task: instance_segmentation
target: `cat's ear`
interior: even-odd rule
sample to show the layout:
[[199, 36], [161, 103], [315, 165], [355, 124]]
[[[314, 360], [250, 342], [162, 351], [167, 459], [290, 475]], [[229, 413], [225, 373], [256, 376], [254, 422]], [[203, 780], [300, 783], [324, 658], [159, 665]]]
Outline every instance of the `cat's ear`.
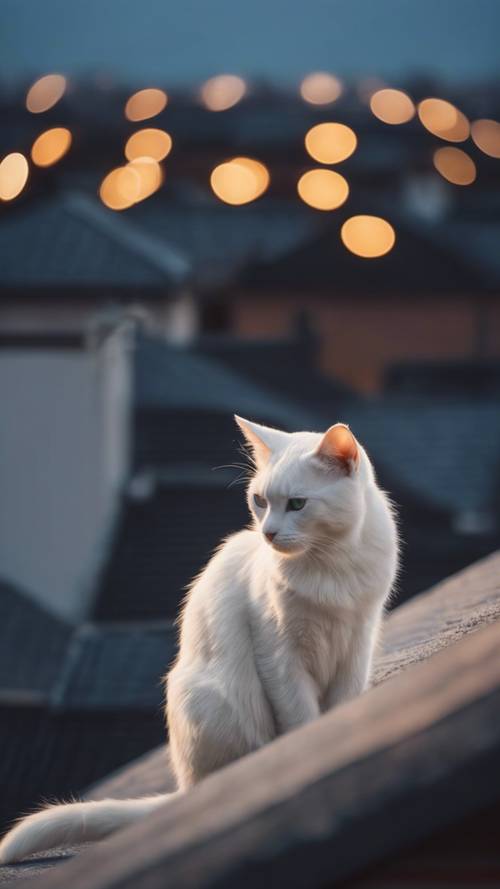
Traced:
[[348, 474], [352, 474], [358, 468], [360, 457], [359, 447], [354, 436], [347, 425], [341, 423], [337, 423], [329, 428], [325, 433], [313, 454], [324, 463], [339, 466]]
[[277, 430], [258, 424], [234, 415], [235, 420], [243, 434], [247, 442], [251, 447], [253, 452], [256, 464], [261, 466], [267, 463], [273, 451], [277, 450], [284, 442], [286, 434]]

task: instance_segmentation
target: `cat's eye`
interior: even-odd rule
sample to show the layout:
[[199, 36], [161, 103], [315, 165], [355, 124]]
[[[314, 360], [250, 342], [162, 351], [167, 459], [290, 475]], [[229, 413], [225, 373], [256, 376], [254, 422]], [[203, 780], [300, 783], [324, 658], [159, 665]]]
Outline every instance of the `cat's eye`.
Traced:
[[253, 497], [255, 505], [259, 508], [263, 509], [267, 507], [267, 503], [266, 499], [255, 493]]
[[299, 511], [304, 507], [306, 502], [306, 498], [290, 498], [287, 503], [287, 511]]

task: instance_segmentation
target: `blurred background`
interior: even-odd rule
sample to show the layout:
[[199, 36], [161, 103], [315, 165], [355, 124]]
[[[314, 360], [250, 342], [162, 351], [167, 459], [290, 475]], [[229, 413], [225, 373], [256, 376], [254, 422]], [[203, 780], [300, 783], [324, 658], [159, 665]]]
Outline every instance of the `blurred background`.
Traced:
[[160, 677], [176, 652], [174, 620], [188, 580], [200, 569], [221, 537], [247, 523], [234, 413], [286, 429], [324, 429], [337, 420], [348, 422], [369, 453], [400, 514], [404, 563], [394, 606], [498, 547], [500, 519], [500, 9], [497, 0], [369, 0], [255, 3], [184, 3], [3, 0], [0, 13], [0, 387], [3, 418], [0, 433], [0, 723], [3, 821], [44, 796], [71, 794], [164, 739]]

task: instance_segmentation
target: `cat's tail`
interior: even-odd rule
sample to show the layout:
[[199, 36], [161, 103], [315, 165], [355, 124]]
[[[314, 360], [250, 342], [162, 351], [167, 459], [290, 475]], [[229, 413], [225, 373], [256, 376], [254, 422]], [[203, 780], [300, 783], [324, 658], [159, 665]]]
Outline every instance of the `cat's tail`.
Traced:
[[170, 793], [134, 799], [119, 800], [107, 799], [98, 801], [78, 802], [60, 805], [52, 805], [21, 820], [14, 828], [9, 831], [0, 844], [0, 864], [14, 863], [30, 854], [64, 845], [69, 845], [101, 839], [119, 829], [135, 822], [158, 808], [177, 794]]

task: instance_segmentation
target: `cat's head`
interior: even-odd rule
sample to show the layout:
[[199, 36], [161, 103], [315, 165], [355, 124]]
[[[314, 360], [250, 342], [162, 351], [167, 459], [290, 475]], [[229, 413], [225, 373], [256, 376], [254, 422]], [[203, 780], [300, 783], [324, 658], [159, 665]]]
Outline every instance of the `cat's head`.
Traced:
[[295, 556], [314, 550], [319, 552], [334, 538], [340, 539], [355, 530], [363, 520], [365, 507], [364, 489], [367, 481], [373, 477], [370, 463], [363, 449], [346, 424], [338, 423], [332, 426], [324, 433], [301, 432], [289, 433], [263, 426], [236, 416], [236, 420], [251, 450], [255, 469], [247, 490], [248, 505], [258, 528], [275, 551], [287, 556]]

